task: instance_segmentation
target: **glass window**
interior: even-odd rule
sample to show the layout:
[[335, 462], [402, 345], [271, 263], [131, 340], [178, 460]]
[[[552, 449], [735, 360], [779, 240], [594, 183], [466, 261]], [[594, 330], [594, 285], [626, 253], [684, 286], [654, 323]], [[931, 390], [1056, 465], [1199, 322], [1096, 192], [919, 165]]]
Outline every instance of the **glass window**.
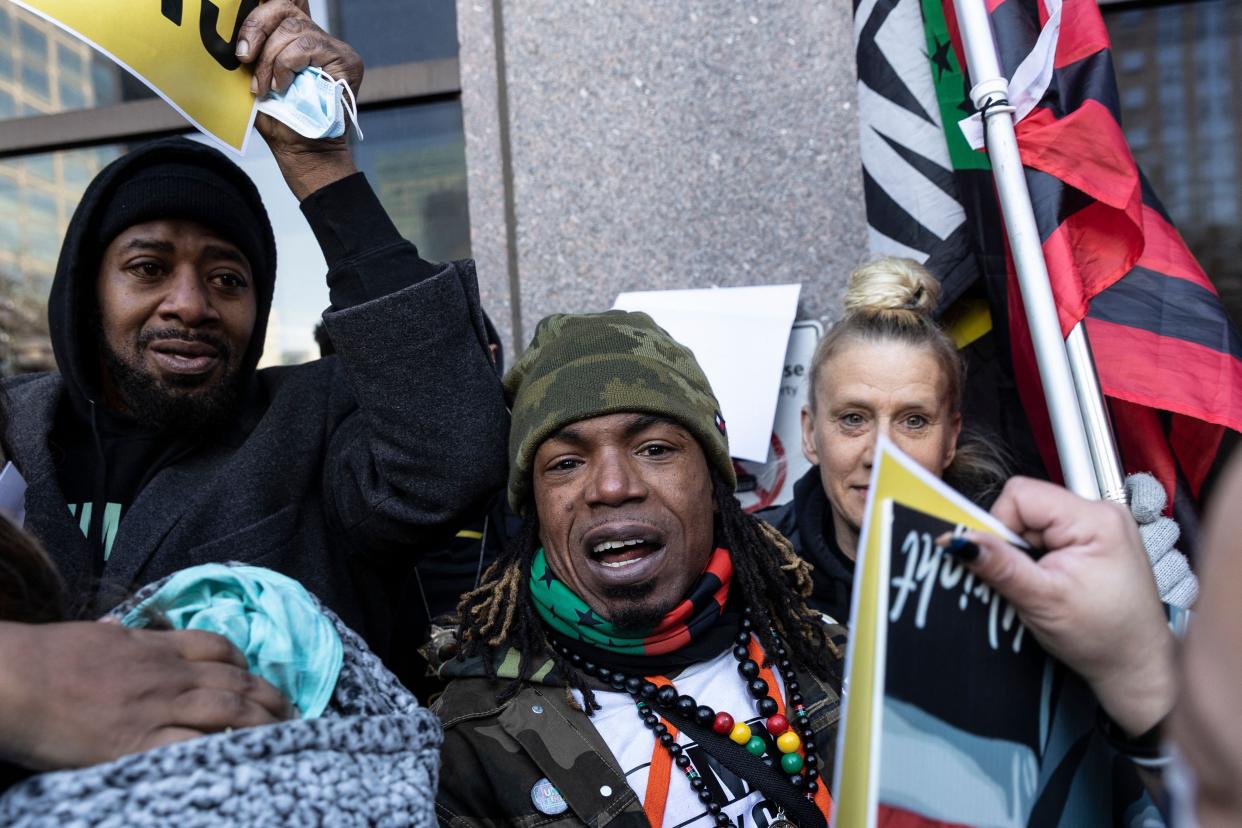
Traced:
[[1227, 193], [1213, 199], [1211, 203], [1211, 209], [1214, 220], [1220, 223], [1234, 223], [1238, 222], [1239, 210], [1238, 200], [1233, 193]]
[[84, 86], [80, 80], [62, 75], [58, 82], [60, 108], [64, 110], [69, 110], [85, 108], [86, 100]]
[[[50, 192], [41, 188], [33, 187], [27, 187], [24, 191], [23, 201], [25, 208], [39, 218], [51, 217], [53, 221], [57, 213], [55, 196]], [[31, 158], [26, 165], [28, 169], [34, 165], [35, 161]], [[48, 166], [52, 166], [49, 158], [48, 160]]]
[[91, 83], [95, 93], [95, 100], [101, 104], [117, 102], [120, 97], [119, 92], [120, 86], [119, 69], [107, 59], [97, 55], [92, 61], [91, 70]]
[[25, 252], [32, 257], [45, 261], [54, 261], [58, 254], [60, 243], [58, 220], [57, 200], [51, 192], [33, 188], [27, 188], [24, 193], [23, 206], [23, 217], [26, 229]]
[[[1118, 13], [1101, 6], [1113, 43], [1127, 46], [1118, 56], [1121, 115], [1133, 154], [1189, 246], [1219, 290], [1235, 322], [1242, 322], [1242, 243], [1242, 189], [1237, 178], [1242, 165], [1242, 107], [1237, 100], [1242, 88], [1242, 5], [1231, 0], [1200, 0], [1194, 3], [1162, 3]], [[1152, 61], [1143, 61], [1141, 52], [1130, 50], [1137, 43], [1154, 44]]]
[[31, 61], [36, 58], [43, 62], [46, 62], [48, 51], [47, 32], [51, 31], [54, 27], [50, 24], [32, 17], [30, 21], [22, 20], [19, 25], [19, 42], [24, 56], [27, 61]]
[[1134, 85], [1126, 87], [1121, 96], [1121, 104], [1124, 109], [1137, 108], [1146, 104], [1147, 98], [1147, 88], [1141, 85]]
[[129, 77], [111, 61], [48, 22], [22, 9], [12, 7], [1, 19], [16, 19], [19, 35], [10, 54], [10, 38], [0, 37], [0, 82], [9, 81], [15, 101], [13, 111], [0, 111], [0, 118], [20, 117], [86, 108], [153, 96], [151, 91], [134, 79], [122, 83], [122, 76]]
[[22, 164], [27, 174], [45, 181], [56, 181], [55, 160], [52, 154], [40, 154], [26, 157]]
[[[19, 247], [20, 215], [18, 187], [14, 178], [0, 174], [0, 249], [14, 251]], [[4, 273], [5, 268], [0, 265], [0, 274]]]
[[16, 113], [16, 108], [12, 94], [0, 89], [0, 119], [13, 117]]
[[25, 92], [36, 94], [41, 98], [46, 99], [50, 97], [50, 89], [48, 75], [45, 65], [27, 63], [23, 61], [21, 76], [21, 82]]
[[56, 53], [59, 71], [62, 76], [66, 75], [79, 76], [83, 74], [84, 68], [83, 54], [62, 43], [57, 45]]
[[1129, 73], [1135, 72], [1141, 70], [1145, 64], [1145, 53], [1138, 51], [1132, 51], [1128, 50], [1121, 53], [1118, 59], [1119, 67], [1122, 72]]
[[367, 140], [353, 147], [356, 157], [401, 233], [416, 244], [425, 259], [442, 261], [470, 257], [470, 248], [464, 138], [460, 103], [455, 100], [364, 113], [362, 117]]
[[370, 67], [453, 56], [458, 53], [455, 0], [331, 0], [329, 7], [330, 28], [355, 48]]
[[[46, 337], [46, 301], [66, 224], [86, 185], [103, 160], [117, 156], [119, 147], [112, 146], [29, 156], [19, 159], [0, 161], [0, 295], [9, 301], [0, 317], [0, 339], [7, 334], [19, 339], [33, 336], [36, 347], [23, 349], [48, 360], [27, 365], [29, 370], [42, 370], [50, 366], [50, 345]], [[70, 170], [89, 169], [85, 178], [70, 176]], [[0, 365], [0, 370], [12, 370], [14, 365]], [[13, 356], [0, 353], [0, 361]]]
[[0, 6], [0, 38], [4, 39], [6, 43], [11, 36], [12, 30], [12, 23], [6, 7]]
[[62, 159], [63, 181], [66, 188], [72, 191], [83, 192], [98, 171], [102, 168], [103, 164], [99, 158], [89, 151], [62, 153]]

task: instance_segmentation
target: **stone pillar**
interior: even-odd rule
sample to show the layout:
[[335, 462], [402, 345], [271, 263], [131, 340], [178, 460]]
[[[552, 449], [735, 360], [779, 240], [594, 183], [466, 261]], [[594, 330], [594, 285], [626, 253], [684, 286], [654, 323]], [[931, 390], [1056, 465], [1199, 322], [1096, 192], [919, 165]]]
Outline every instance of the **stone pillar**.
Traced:
[[847, 273], [866, 256], [867, 236], [859, 151], [850, 0], [577, 0], [457, 0], [472, 239], [484, 300], [512, 354], [527, 343], [537, 321], [550, 312], [603, 310], [624, 290], [803, 282], [801, 317], [834, 320]]

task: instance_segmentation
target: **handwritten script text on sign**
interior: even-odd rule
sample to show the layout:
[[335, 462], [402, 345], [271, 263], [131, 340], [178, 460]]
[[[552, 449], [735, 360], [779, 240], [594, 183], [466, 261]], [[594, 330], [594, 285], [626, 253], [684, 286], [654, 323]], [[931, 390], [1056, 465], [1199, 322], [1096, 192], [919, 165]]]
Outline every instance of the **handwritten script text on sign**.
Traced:
[[964, 611], [972, 598], [989, 606], [988, 639], [992, 650], [998, 650], [1000, 633], [1013, 631], [1010, 645], [1015, 653], [1020, 651], [1025, 629], [1021, 621], [1017, 619], [1016, 610], [987, 584], [978, 580], [959, 562], [935, 545], [929, 533], [910, 530], [904, 538], [901, 549], [905, 564], [904, 573], [891, 579], [891, 586], [897, 591], [890, 608], [889, 620], [894, 623], [901, 618], [910, 595], [918, 592], [914, 623], [917, 629], [925, 629], [932, 592], [937, 584], [946, 591], [960, 590], [958, 609]]

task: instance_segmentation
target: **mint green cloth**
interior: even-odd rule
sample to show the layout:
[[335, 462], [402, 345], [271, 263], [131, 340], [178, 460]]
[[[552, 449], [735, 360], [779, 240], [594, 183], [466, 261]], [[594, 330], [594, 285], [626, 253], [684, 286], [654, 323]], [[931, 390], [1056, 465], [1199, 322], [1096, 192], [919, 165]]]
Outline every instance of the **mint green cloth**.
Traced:
[[298, 708], [303, 719], [316, 718], [324, 711], [337, 682], [343, 659], [343, 646], [337, 631], [302, 585], [285, 575], [260, 567], [204, 564], [176, 572], [150, 597], [126, 614], [121, 623], [131, 627], [146, 627], [154, 616], [163, 615], [175, 630], [205, 630], [225, 637], [245, 655], [250, 671], [274, 685]]

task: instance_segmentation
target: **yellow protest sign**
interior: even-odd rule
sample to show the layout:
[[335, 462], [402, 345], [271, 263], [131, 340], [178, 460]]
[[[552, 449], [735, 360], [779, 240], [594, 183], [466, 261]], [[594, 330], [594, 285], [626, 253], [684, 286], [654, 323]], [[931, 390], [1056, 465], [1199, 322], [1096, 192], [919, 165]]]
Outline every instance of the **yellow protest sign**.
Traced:
[[833, 828], [873, 828], [876, 823], [880, 757], [878, 724], [884, 700], [884, 667], [889, 577], [888, 537], [883, 528], [891, 519], [893, 504], [909, 507], [957, 525], [998, 534], [1013, 542], [1021, 543], [1007, 528], [964, 498], [899, 450], [884, 436], [877, 443], [859, 545], [859, 565], [856, 575], [852, 603], [844, 714], [835, 768]]
[[251, 74], [234, 56], [238, 27], [260, 0], [55, 0], [14, 0], [17, 4], [46, 19], [94, 46], [145, 83], [203, 132], [235, 150], [243, 153], [255, 110], [255, 98], [250, 92]]

